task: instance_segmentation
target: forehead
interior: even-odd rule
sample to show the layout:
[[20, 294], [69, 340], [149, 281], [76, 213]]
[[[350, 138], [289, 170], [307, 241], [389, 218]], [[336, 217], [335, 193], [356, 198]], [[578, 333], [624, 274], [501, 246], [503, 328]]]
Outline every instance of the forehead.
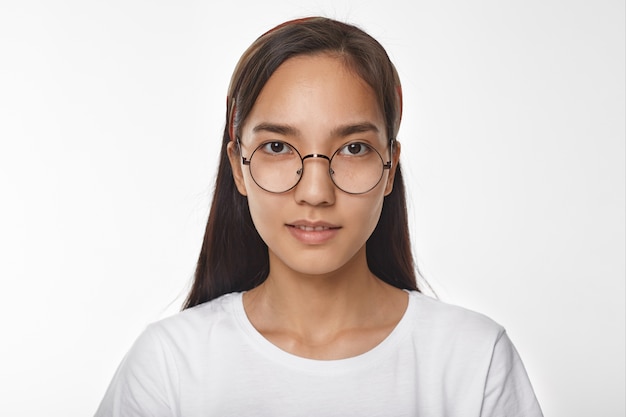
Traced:
[[244, 135], [253, 131], [255, 126], [262, 124], [283, 124], [294, 126], [297, 130], [305, 133], [318, 134], [335, 130], [339, 125], [369, 123], [377, 127], [380, 132], [384, 132], [384, 118], [373, 89], [354, 71], [346, 63], [345, 58], [336, 55], [324, 54], [316, 54], [293, 57], [284, 62], [271, 76], [261, 91], [250, 113], [242, 126]]

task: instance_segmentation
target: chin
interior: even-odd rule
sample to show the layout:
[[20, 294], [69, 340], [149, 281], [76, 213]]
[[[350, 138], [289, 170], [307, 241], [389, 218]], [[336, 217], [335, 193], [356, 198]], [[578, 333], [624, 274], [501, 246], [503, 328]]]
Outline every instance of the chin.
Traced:
[[[270, 265], [277, 263], [281, 265], [280, 268], [285, 268], [292, 271], [297, 274], [315, 276], [320, 276], [333, 274], [342, 270], [349, 269], [351, 265], [358, 265], [355, 261], [359, 256], [359, 252], [342, 254], [336, 251], [306, 251], [306, 254], [301, 252], [297, 255], [291, 254], [285, 257], [275, 256], [271, 258]], [[286, 263], [284, 259], [290, 259]]]

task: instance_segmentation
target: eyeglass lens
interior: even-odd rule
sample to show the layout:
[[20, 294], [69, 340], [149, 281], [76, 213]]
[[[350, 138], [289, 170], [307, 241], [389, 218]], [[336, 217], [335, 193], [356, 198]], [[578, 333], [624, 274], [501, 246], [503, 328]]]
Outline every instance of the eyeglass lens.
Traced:
[[[262, 188], [267, 191], [277, 193], [285, 192], [296, 186], [304, 172], [304, 161], [299, 152], [291, 145], [285, 142], [278, 141], [265, 143], [256, 148], [247, 162], [253, 180]], [[383, 160], [377, 150], [365, 143], [358, 142], [345, 145], [338, 149], [330, 159], [329, 173], [336, 186], [347, 193], [358, 194], [367, 192], [376, 186], [382, 177], [384, 166]], [[322, 155], [306, 155], [304, 160], [313, 157], [329, 158]]]

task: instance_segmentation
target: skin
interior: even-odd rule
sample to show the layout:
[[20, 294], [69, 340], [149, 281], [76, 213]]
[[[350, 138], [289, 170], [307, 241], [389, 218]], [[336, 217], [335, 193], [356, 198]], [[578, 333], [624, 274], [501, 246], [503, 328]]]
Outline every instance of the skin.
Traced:
[[[235, 143], [229, 145], [229, 155], [235, 181], [240, 194], [247, 196], [253, 221], [269, 250], [270, 270], [267, 280], [260, 286], [244, 294], [244, 307], [251, 322], [264, 337], [285, 351], [306, 358], [330, 360], [355, 356], [370, 350], [387, 337], [402, 317], [408, 302], [406, 293], [385, 283], [373, 275], [367, 265], [365, 246], [379, 219], [384, 197], [392, 191], [395, 168], [385, 170], [383, 178], [375, 188], [365, 194], [351, 195], [336, 188], [328, 174], [328, 162], [322, 158], [306, 159], [304, 175], [296, 187], [286, 193], [274, 194], [263, 190], [252, 180], [248, 168], [243, 165]], [[340, 57], [327, 54], [292, 57], [279, 67], [265, 85], [240, 131], [243, 156], [248, 157], [258, 145], [266, 141], [279, 140], [291, 143], [304, 155], [315, 153], [330, 155], [346, 142], [359, 141], [371, 144], [388, 160], [389, 156], [384, 118], [371, 87], [346, 66]], [[398, 145], [393, 156], [393, 168], [397, 165], [400, 149]], [[303, 226], [318, 226], [316, 230], [304, 230]]]

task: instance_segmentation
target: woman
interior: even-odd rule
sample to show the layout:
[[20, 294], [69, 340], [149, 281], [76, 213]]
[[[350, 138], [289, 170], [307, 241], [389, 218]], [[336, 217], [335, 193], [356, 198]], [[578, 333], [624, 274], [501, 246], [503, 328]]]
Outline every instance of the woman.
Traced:
[[122, 362], [96, 415], [101, 416], [462, 416], [538, 416], [542, 415], [521, 362], [503, 328], [484, 316], [425, 297], [417, 288], [409, 241], [403, 180], [399, 164], [400, 146], [396, 139], [401, 117], [402, 97], [397, 73], [381, 45], [358, 28], [322, 17], [287, 22], [262, 35], [243, 55], [232, 77], [216, 188], [195, 278], [183, 312], [148, 327]]

